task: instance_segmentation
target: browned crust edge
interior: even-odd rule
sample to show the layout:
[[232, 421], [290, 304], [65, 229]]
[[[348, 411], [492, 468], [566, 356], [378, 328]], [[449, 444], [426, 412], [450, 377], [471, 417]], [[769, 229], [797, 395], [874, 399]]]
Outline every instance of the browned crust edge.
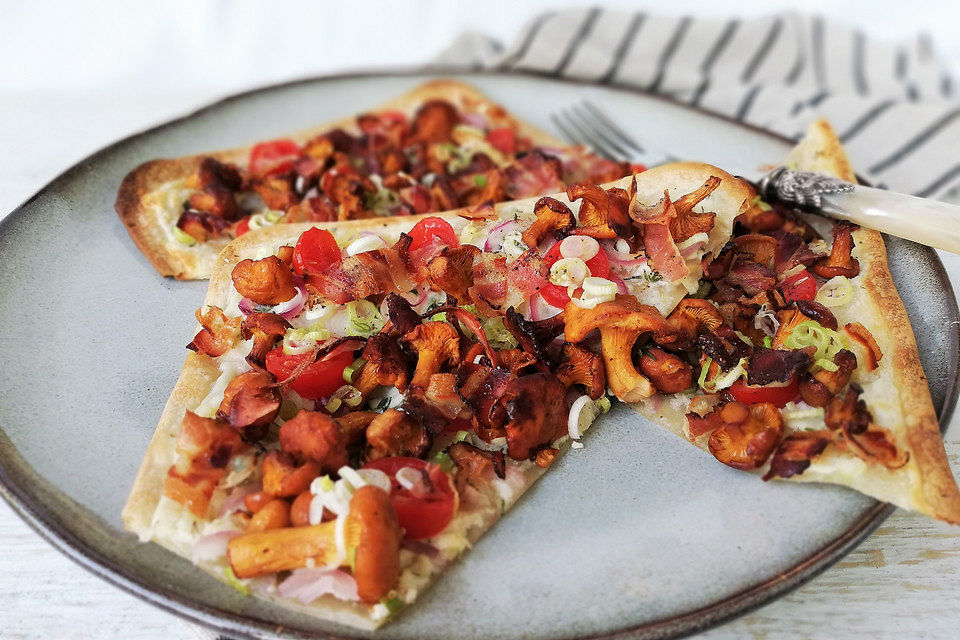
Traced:
[[863, 229], [855, 233], [862, 255], [869, 256], [867, 270], [862, 279], [865, 289], [878, 312], [878, 320], [897, 346], [891, 357], [894, 380], [904, 419], [907, 442], [920, 474], [921, 494], [916, 496], [919, 509], [953, 524], [960, 524], [960, 492], [950, 468], [925, 374], [922, 367], [914, 334], [904, 305], [896, 289], [888, 266], [886, 249], [881, 234], [873, 229]]
[[[170, 241], [164, 230], [158, 229], [145, 202], [145, 197], [163, 184], [176, 179], [185, 178], [195, 172], [204, 157], [213, 157], [226, 162], [243, 162], [253, 145], [241, 147], [178, 158], [152, 160], [140, 165], [127, 174], [121, 183], [115, 205], [117, 213], [135, 244], [161, 275], [185, 280], [209, 278], [209, 265], [226, 243], [205, 243], [188, 248]], [[475, 107], [492, 108], [499, 106], [469, 84], [450, 79], [435, 79], [419, 85], [410, 91], [367, 111], [405, 110], [410, 111], [427, 99], [440, 98], [462, 105], [471, 104]], [[521, 135], [532, 139], [538, 146], [569, 146], [542, 130], [514, 117], [508, 113], [507, 117]], [[302, 142], [325, 131], [339, 127], [355, 131], [355, 114], [345, 118], [283, 136]]]

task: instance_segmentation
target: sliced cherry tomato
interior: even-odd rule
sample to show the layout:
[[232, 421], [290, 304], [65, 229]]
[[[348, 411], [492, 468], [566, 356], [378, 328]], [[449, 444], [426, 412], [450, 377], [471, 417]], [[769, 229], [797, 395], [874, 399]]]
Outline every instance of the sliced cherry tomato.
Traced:
[[339, 246], [331, 233], [325, 229], [313, 228], [304, 232], [296, 242], [292, 262], [294, 271], [301, 276], [311, 272], [317, 274], [323, 273], [329, 266], [342, 260]]
[[493, 129], [487, 133], [486, 140], [495, 148], [503, 153], [512, 155], [516, 152], [517, 144], [516, 135], [514, 129], [507, 127]]
[[[399, 523], [405, 530], [405, 537], [409, 539], [418, 539], [429, 538], [442, 532], [452, 519], [456, 509], [458, 500], [449, 475], [437, 465], [412, 457], [389, 457], [365, 463], [364, 468], [376, 469], [384, 472], [390, 477], [393, 485], [390, 497], [397, 512]], [[412, 468], [427, 473], [426, 491], [418, 494], [411, 489], [404, 489], [396, 479], [396, 473], [403, 468]]]
[[630, 169], [632, 173], [641, 173], [647, 170], [649, 168], [645, 165], [640, 163], [630, 163]]
[[789, 402], [795, 400], [799, 394], [799, 386], [798, 381], [795, 376], [789, 383], [783, 386], [766, 385], [762, 386], [750, 386], [742, 378], [737, 380], [729, 389], [730, 392], [737, 401], [747, 405], [766, 402], [771, 403], [779, 407], [783, 407]]
[[[338, 389], [346, 383], [343, 378], [343, 370], [354, 362], [354, 353], [348, 350], [336, 353], [309, 366], [289, 386], [301, 396], [307, 399], [317, 399], [328, 398]], [[285, 354], [281, 346], [267, 353], [265, 360], [267, 370], [281, 382], [289, 377], [298, 366], [312, 355], [308, 353], [293, 355]]]
[[[564, 308], [570, 299], [566, 288], [548, 282], [541, 288], [540, 292], [546, 302], [555, 307]], [[604, 278], [608, 277], [610, 273], [610, 266], [608, 257], [605, 251], [601, 248], [597, 255], [585, 262], [592, 276]], [[560, 242], [556, 242], [547, 252], [544, 256], [544, 262], [548, 268], [563, 257], [560, 252]], [[579, 288], [575, 293], [580, 292]]]
[[438, 217], [427, 217], [416, 223], [409, 233], [413, 240], [409, 248], [410, 252], [423, 248], [438, 240], [447, 246], [451, 247], [455, 247], [459, 245], [456, 233], [451, 225], [443, 219]]
[[250, 224], [250, 217], [248, 216], [236, 224], [234, 231], [236, 237], [239, 237], [250, 231], [249, 222]]
[[816, 282], [812, 275], [805, 269], [804, 269], [784, 280], [781, 284], [780, 287], [786, 302], [794, 300], [813, 300], [816, 294]]
[[279, 139], [272, 141], [259, 143], [251, 150], [249, 162], [249, 169], [252, 174], [261, 176], [285, 172], [292, 168], [294, 162], [301, 154], [300, 147], [290, 139]]

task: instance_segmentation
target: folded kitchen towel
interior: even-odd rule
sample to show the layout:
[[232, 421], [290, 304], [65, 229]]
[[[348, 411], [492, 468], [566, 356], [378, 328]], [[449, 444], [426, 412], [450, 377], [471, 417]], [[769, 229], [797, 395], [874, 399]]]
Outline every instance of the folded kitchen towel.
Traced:
[[940, 63], [926, 33], [895, 45], [873, 39], [857, 28], [827, 21], [820, 17], [787, 12], [749, 20], [733, 18], [718, 20], [585, 8], [540, 14], [526, 26], [514, 43], [505, 48], [494, 38], [474, 33], [461, 35], [440, 55], [439, 61], [487, 69], [523, 70], [554, 76], [634, 88], [661, 95], [799, 140], [809, 121], [823, 115], [834, 125], [861, 176], [898, 191], [940, 199], [960, 200], [960, 107], [950, 75]]

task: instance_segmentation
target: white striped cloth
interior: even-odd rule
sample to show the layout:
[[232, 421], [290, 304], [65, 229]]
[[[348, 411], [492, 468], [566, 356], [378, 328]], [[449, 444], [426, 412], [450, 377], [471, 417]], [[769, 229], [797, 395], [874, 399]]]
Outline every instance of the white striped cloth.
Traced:
[[630, 87], [664, 95], [798, 140], [810, 120], [823, 115], [833, 124], [859, 173], [873, 182], [901, 192], [942, 199], [960, 200], [960, 105], [954, 96], [954, 81], [939, 62], [926, 33], [896, 44], [873, 40], [858, 29], [824, 20], [818, 16], [784, 13], [748, 20], [716, 20], [583, 8], [542, 14], [529, 23], [514, 43], [505, 49], [494, 39], [475, 33], [464, 34], [439, 56], [442, 61], [489, 69], [513, 69]]

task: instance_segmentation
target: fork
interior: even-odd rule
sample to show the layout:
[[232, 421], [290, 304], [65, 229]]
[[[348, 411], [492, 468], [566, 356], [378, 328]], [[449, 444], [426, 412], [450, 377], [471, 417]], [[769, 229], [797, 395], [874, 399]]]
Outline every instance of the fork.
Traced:
[[[945, 203], [854, 184], [825, 175], [795, 170], [780, 166], [765, 174], [754, 171], [732, 171], [757, 185], [757, 191], [766, 200], [776, 200], [793, 205], [815, 210], [830, 217], [844, 219], [916, 242], [960, 254], [960, 207]], [[570, 142], [588, 146], [600, 155], [614, 161], [636, 163], [652, 167], [677, 160], [677, 156], [640, 144], [589, 100], [583, 101], [551, 114], [550, 119]]]
[[663, 151], [639, 143], [599, 108], [589, 100], [585, 99], [578, 103], [551, 114], [550, 118], [566, 139], [572, 143], [586, 145], [599, 155], [618, 162], [642, 163], [649, 167], [676, 161], [677, 157]]

